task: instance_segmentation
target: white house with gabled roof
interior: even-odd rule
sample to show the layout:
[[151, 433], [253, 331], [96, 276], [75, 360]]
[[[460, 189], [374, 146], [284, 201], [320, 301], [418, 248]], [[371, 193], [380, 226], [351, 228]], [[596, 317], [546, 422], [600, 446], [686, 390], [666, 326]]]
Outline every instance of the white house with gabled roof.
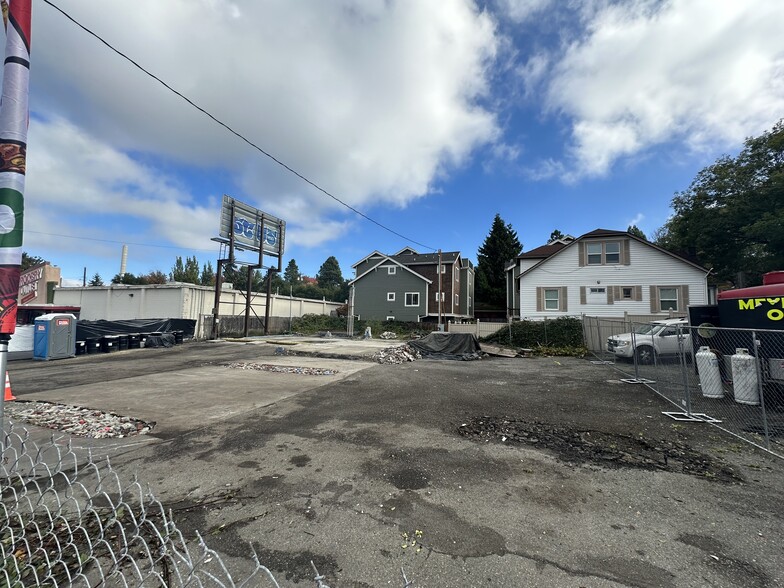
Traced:
[[537, 318], [580, 315], [622, 317], [626, 314], [655, 315], [685, 314], [688, 305], [708, 304], [707, 269], [692, 261], [668, 251], [626, 231], [596, 229], [577, 238], [566, 237], [521, 254], [506, 265], [508, 315], [513, 318]]

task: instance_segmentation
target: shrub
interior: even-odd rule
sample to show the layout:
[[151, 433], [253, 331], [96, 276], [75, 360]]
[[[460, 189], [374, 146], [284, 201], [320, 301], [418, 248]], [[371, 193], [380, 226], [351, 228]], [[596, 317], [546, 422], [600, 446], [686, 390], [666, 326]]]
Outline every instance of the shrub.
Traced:
[[525, 320], [514, 322], [510, 326], [506, 325], [491, 335], [481, 340], [515, 347], [532, 348], [538, 347], [565, 348], [575, 348], [584, 346], [582, 320], [572, 317], [563, 317], [555, 319], [539, 321]]

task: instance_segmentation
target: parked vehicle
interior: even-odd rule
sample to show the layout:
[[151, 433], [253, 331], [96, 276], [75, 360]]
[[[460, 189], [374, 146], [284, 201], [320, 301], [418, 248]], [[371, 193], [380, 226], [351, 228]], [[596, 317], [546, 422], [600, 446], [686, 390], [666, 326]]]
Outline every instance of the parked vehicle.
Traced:
[[630, 359], [636, 356], [639, 364], [652, 364], [657, 357], [676, 356], [681, 349], [687, 354], [691, 356], [692, 350], [689, 330], [683, 327], [688, 327], [688, 321], [684, 318], [659, 320], [642, 325], [632, 333], [627, 333], [610, 336], [607, 341], [607, 350], [618, 357]]

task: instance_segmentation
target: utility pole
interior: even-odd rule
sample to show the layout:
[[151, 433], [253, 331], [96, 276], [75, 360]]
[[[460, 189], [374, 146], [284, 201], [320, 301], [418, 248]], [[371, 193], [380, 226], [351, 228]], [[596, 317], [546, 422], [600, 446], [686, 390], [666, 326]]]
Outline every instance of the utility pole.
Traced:
[[86, 287], [86, 281], [87, 269], [88, 268], [84, 267], [83, 274], [83, 287]]
[[443, 296], [441, 275], [442, 271], [442, 252], [440, 248], [438, 251], [438, 327], [439, 331], [443, 331], [442, 314], [442, 304]]

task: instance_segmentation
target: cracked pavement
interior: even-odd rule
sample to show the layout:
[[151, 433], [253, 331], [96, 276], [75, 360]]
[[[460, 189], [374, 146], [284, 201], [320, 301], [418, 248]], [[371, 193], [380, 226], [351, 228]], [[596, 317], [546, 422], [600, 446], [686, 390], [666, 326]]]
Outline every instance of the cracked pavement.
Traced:
[[[672, 408], [645, 387], [621, 384], [613, 369], [572, 358], [494, 358], [471, 362], [429, 361], [392, 365], [338, 359], [321, 343], [318, 358], [299, 350], [296, 357], [274, 357], [275, 343], [253, 345], [192, 343], [152, 358], [141, 353], [86, 360], [79, 371], [68, 361], [11, 366], [15, 393], [25, 398], [86, 400], [159, 423], [146, 442], [129, 447], [94, 440], [91, 447], [111, 454], [113, 466], [126, 478], [137, 473], [168, 508], [186, 537], [199, 531], [211, 547], [221, 553], [236, 579], [248, 568], [252, 547], [282, 585], [312, 585], [311, 559], [332, 588], [402, 586], [400, 567], [417, 586], [627, 586], [642, 587], [721, 586], [772, 587], [784, 584], [782, 553], [784, 463], [706, 424], [673, 422], [660, 413]], [[564, 451], [537, 437], [518, 443], [459, 435], [460, 426], [484, 417], [515, 419], [540, 428], [558, 427], [559, 438], [604, 445], [607, 451]], [[688, 449], [690, 458], [705, 468], [644, 467], [644, 457], [636, 458], [630, 438]], [[225, 369], [230, 360], [336, 369], [336, 377]], [[624, 445], [623, 459], [608, 459], [617, 444]]]

